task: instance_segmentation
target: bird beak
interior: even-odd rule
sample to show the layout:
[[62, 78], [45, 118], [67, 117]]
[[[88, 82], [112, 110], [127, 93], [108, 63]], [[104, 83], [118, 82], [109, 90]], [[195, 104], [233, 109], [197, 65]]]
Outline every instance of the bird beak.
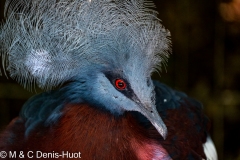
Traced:
[[139, 112], [143, 114], [152, 124], [164, 139], [166, 139], [167, 133], [167, 128], [162, 119], [158, 113], [158, 112], [155, 106], [153, 104], [152, 106], [139, 104], [138, 103], [140, 110]]

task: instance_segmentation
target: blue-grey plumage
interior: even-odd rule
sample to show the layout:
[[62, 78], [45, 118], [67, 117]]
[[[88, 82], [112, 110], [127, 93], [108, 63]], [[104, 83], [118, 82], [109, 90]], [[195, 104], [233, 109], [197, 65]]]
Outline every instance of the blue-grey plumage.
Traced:
[[[0, 34], [1, 54], [2, 55], [4, 71], [8, 71], [12, 77], [16, 79], [26, 87], [33, 85], [35, 82], [40, 88], [49, 89], [69, 81], [82, 82], [80, 83], [73, 83], [77, 86], [70, 85], [63, 95], [59, 93], [59, 97], [54, 97], [50, 96], [48, 104], [57, 103], [57, 99], [63, 97], [62, 104], [53, 104], [60, 107], [65, 103], [70, 103], [69, 99], [73, 98], [75, 102], [85, 101], [110, 111], [112, 114], [121, 115], [126, 111], [137, 111], [146, 116], [164, 138], [167, 136], [167, 129], [156, 109], [155, 104], [155, 97], [154, 86], [150, 77], [152, 72], [160, 68], [168, 56], [169, 44], [169, 32], [163, 28], [159, 20], [156, 16], [156, 11], [149, 8], [153, 6], [151, 2], [146, 0], [116, 0], [112, 1], [106, 0], [54, 0], [50, 1], [44, 0], [33, 0], [29, 1], [21, 0], [15, 1], [7, 0], [5, 9], [6, 23], [2, 25]], [[43, 104], [43, 108], [38, 110], [39, 112], [50, 109]], [[51, 114], [50, 119], [54, 119], [55, 114]], [[58, 112], [58, 108], [52, 112]], [[32, 104], [38, 103], [33, 101]], [[28, 125], [34, 125], [34, 123]]]

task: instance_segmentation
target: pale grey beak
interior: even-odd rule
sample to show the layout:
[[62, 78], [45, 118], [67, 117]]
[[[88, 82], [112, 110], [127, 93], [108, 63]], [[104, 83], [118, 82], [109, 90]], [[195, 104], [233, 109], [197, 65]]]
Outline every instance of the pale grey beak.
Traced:
[[166, 139], [167, 135], [167, 128], [165, 124], [159, 114], [156, 108], [157, 107], [153, 105], [151, 106], [145, 106], [140, 103], [138, 103], [140, 109], [139, 112], [145, 116], [152, 124], [164, 139]]

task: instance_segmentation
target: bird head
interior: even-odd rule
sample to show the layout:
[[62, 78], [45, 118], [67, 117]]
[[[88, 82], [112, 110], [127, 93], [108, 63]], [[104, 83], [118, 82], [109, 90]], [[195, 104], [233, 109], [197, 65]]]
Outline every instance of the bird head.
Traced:
[[163, 28], [159, 20], [156, 16], [156, 11], [152, 10], [153, 5], [150, 1], [142, 0], [116, 0], [112, 1], [106, 0], [77, 0], [73, 1], [65, 0], [56, 1], [38, 0], [33, 0], [29, 2], [22, 0], [12, 2], [9, 0], [6, 4], [6, 9], [5, 13], [7, 21], [1, 28], [0, 36], [2, 48], [3, 66], [5, 71], [9, 72], [11, 77], [15, 78], [26, 87], [35, 82], [40, 87], [44, 89], [49, 89], [68, 81], [82, 81], [80, 97], [89, 103], [103, 108], [116, 115], [121, 115], [127, 111], [137, 111], [144, 115], [155, 127], [161, 135], [165, 138], [167, 134], [167, 128], [156, 110], [154, 86], [151, 79], [151, 75], [155, 70], [160, 68], [168, 56], [168, 52], [170, 41], [168, 37], [170, 36], [169, 32]]

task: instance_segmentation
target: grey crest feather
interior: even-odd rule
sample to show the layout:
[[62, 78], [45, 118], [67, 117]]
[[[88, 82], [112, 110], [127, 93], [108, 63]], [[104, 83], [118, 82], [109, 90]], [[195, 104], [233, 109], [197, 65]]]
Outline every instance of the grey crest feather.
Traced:
[[[30, 86], [35, 83], [40, 87], [48, 89], [65, 82], [80, 74], [82, 74], [94, 64], [102, 65], [106, 62], [111, 60], [116, 63], [118, 57], [127, 52], [128, 56], [135, 58], [140, 57], [145, 59], [143, 63], [147, 63], [147, 71], [151, 72], [161, 67], [162, 62], [168, 58], [170, 41], [168, 37], [170, 36], [169, 32], [163, 28], [159, 20], [156, 16], [157, 12], [150, 8], [155, 7], [151, 1], [143, 0], [47, 0], [6, 0], [5, 11], [6, 22], [0, 26], [0, 48], [4, 72], [9, 72], [10, 76], [26, 87]], [[120, 47], [126, 50], [121, 51]]]

